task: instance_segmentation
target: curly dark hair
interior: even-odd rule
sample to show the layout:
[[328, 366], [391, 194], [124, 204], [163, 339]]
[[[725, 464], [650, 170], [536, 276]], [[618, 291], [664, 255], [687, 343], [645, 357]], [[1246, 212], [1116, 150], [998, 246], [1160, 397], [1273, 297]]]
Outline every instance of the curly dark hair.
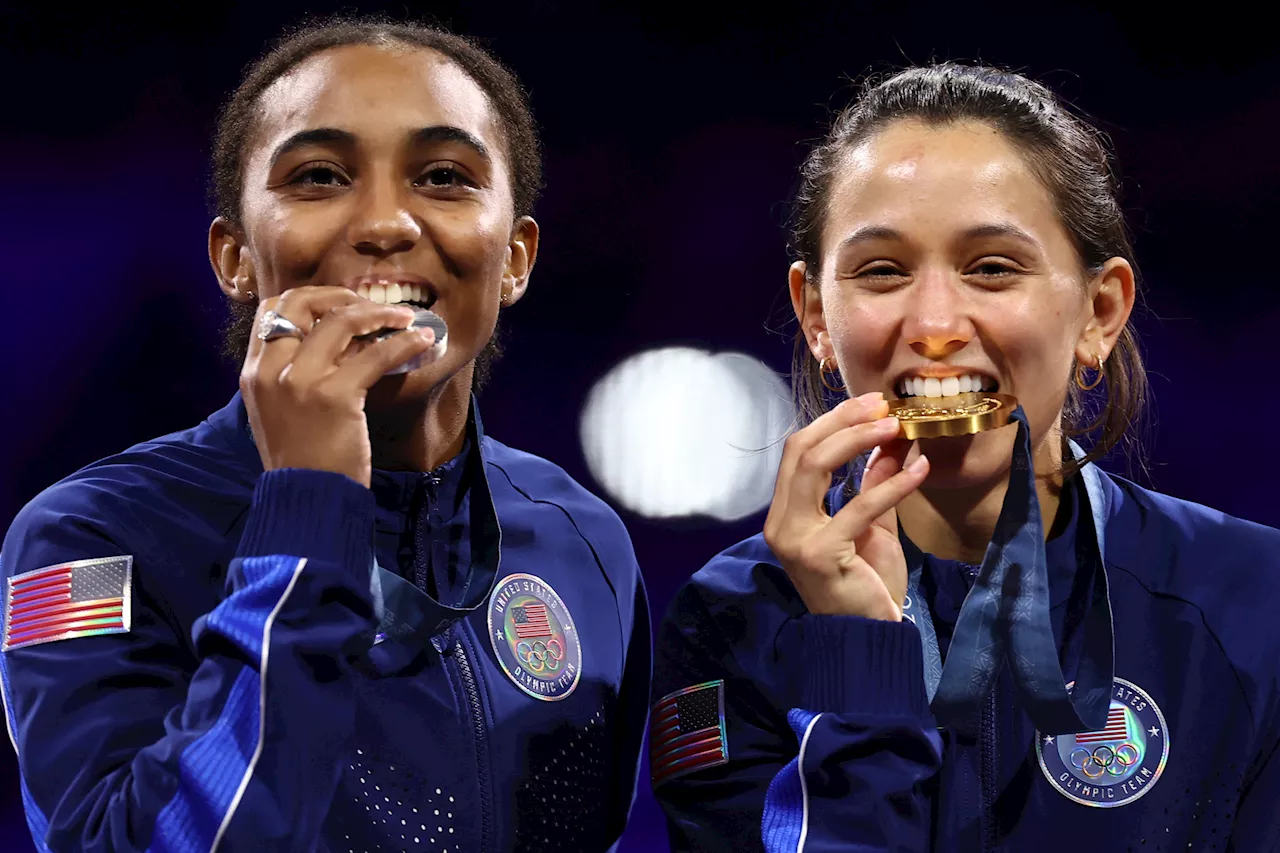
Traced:
[[[514, 74], [486, 50], [470, 39], [426, 24], [393, 21], [383, 17], [338, 17], [316, 22], [304, 22], [281, 36], [263, 55], [248, 66], [241, 81], [219, 113], [214, 137], [210, 189], [213, 213], [239, 225], [246, 141], [252, 138], [260, 96], [271, 84], [307, 59], [323, 50], [352, 45], [403, 45], [436, 51], [455, 63], [484, 91], [494, 109], [510, 170], [515, 217], [530, 215], [542, 188], [541, 144], [526, 92]], [[229, 318], [224, 328], [224, 353], [238, 364], [243, 362], [252, 330], [255, 311], [254, 305], [229, 301]], [[502, 349], [497, 329], [476, 360], [472, 384], [475, 391], [482, 387]]]

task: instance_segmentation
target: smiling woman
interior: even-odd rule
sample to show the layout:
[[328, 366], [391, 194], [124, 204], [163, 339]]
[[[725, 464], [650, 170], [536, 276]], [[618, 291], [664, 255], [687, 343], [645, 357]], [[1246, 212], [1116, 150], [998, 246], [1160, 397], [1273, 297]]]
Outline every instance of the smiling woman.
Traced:
[[17, 517], [3, 545], [5, 586], [0, 683], [23, 775], [27, 820], [39, 848], [57, 851], [200, 850], [605, 850], [618, 841], [630, 811], [648, 702], [650, 647], [647, 602], [629, 539], [617, 516], [555, 466], [485, 436], [474, 392], [492, 358], [498, 315], [526, 294], [540, 235], [531, 213], [541, 180], [536, 129], [518, 81], [491, 56], [461, 37], [425, 27], [350, 19], [307, 27], [286, 37], [252, 67], [224, 110], [215, 145], [210, 261], [232, 308], [227, 347], [243, 362], [239, 395], [202, 424], [99, 462], [44, 491]]
[[[212, 192], [217, 219], [210, 235], [215, 267], [238, 262], [235, 237], [244, 234], [245, 200], [256, 189], [286, 190], [279, 182], [292, 182], [295, 199], [349, 189], [356, 155], [372, 156], [372, 139], [358, 140], [349, 129], [312, 124], [262, 146], [272, 110], [289, 91], [314, 100], [325, 75], [342, 74], [341, 64], [361, 61], [348, 55], [354, 48], [380, 46], [381, 50], [361, 52], [366, 62], [399, 54], [402, 61], [425, 63], [417, 83], [445, 96], [437, 103], [450, 109], [460, 123], [396, 127], [392, 115], [403, 121], [410, 119], [392, 90], [374, 86], [371, 101], [357, 102], [386, 133], [403, 135], [388, 142], [403, 149], [392, 156], [424, 155], [432, 145], [466, 148], [476, 171], [468, 174], [460, 161], [442, 157], [438, 163], [408, 159], [397, 165], [414, 173], [403, 177], [440, 196], [482, 189], [474, 182], [482, 170], [491, 201], [508, 202], [520, 228], [516, 247], [534, 254], [520, 259], [532, 266], [536, 253], [538, 233], [530, 214], [541, 187], [541, 163], [537, 131], [520, 85], [498, 62], [460, 37], [428, 28], [383, 24], [375, 31], [352, 22], [340, 22], [302, 32], [278, 46], [252, 69], [224, 108], [215, 134]], [[247, 352], [254, 322], [256, 293], [225, 287], [225, 281], [236, 282], [236, 271], [229, 266], [223, 285], [231, 300], [231, 318], [226, 331], [226, 351], [239, 362]], [[471, 367], [475, 390], [482, 386], [499, 351], [496, 327]], [[342, 146], [348, 169], [333, 159], [297, 159], [305, 146]], [[246, 181], [250, 149], [265, 157], [256, 186]], [[446, 90], [457, 84], [480, 100], [484, 110], [477, 115], [473, 104]], [[502, 156], [495, 162], [481, 135], [487, 136]], [[392, 100], [390, 115], [380, 115], [374, 106]], [[375, 300], [391, 289], [384, 286], [369, 294]], [[509, 304], [520, 297], [513, 292], [504, 296]], [[416, 280], [421, 291], [428, 281]]]
[[[1145, 394], [1144, 373], [1128, 324], [1135, 297], [1135, 267], [1102, 137], [1039, 84], [1000, 69], [946, 64], [910, 69], [868, 86], [807, 161], [797, 202], [789, 290], [799, 325], [796, 385], [812, 421], [787, 439], [764, 532], [716, 556], [681, 591], [659, 633], [652, 740], [653, 782], [677, 850], [1074, 850], [1195, 849], [1273, 850], [1280, 838], [1280, 727], [1279, 532], [1141, 488], [1093, 464], [1122, 439]], [[918, 438], [891, 410], [977, 417], [973, 397], [1009, 405], [997, 422]], [[1102, 383], [1102, 415], [1091, 422], [1078, 416], [1086, 395]], [[832, 484], [832, 474], [851, 462], [853, 474]], [[1093, 435], [1087, 451], [1068, 438]]]

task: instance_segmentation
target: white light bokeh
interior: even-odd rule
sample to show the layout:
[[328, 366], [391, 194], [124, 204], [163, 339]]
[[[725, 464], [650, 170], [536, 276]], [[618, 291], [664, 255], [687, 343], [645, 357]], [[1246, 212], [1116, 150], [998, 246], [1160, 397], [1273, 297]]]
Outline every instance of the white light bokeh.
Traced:
[[593, 386], [581, 416], [580, 431], [585, 457], [593, 476], [621, 505], [641, 515], [654, 518], [705, 515], [728, 522], [762, 510], [770, 502], [784, 436], [792, 423], [794, 410], [784, 381], [758, 359], [739, 353], [714, 354], [684, 346], [645, 351], [620, 363]]

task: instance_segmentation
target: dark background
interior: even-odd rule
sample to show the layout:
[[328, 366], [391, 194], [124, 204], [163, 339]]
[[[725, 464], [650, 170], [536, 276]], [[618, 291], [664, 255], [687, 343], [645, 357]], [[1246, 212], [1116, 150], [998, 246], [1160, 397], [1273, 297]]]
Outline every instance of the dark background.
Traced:
[[[1280, 467], [1266, 443], [1280, 413], [1270, 368], [1280, 335], [1275, 202], [1280, 185], [1280, 44], [1263, 13], [1223, 4], [1115, 11], [1100, 4], [824, 4], [800, 0], [753, 11], [747, 2], [733, 6], [629, 4], [608, 9], [533, 0], [523, 3], [447, 3], [358, 8], [430, 17], [485, 40], [529, 85], [546, 144], [548, 190], [538, 210], [544, 243], [529, 295], [509, 315], [507, 353], [483, 399], [488, 431], [510, 444], [552, 459], [594, 489], [577, 442], [577, 415], [591, 383], [626, 354], [665, 342], [747, 351], [783, 372], [790, 352], [782, 220], [805, 142], [822, 133], [829, 107], [847, 101], [850, 78], [930, 58], [981, 59], [1032, 73], [1102, 122], [1118, 146], [1149, 306], [1138, 319], [1158, 404], [1147, 445], [1156, 488], [1267, 524], [1280, 525], [1280, 504], [1272, 492]], [[53, 2], [0, 10], [0, 299], [4, 450], [0, 457], [0, 525], [41, 489], [88, 462], [150, 437], [195, 424], [234, 393], [236, 371], [217, 356], [222, 306], [206, 257], [205, 165], [215, 108], [265, 41], [304, 12], [327, 13], [351, 6], [225, 2], [138, 10], [107, 4], [88, 12]], [[679, 584], [719, 549], [758, 530], [762, 515], [729, 525], [709, 521], [651, 522], [623, 512], [646, 576], [656, 621]], [[0, 850], [29, 852], [13, 754], [0, 749]], [[644, 784], [623, 851], [665, 850], [660, 814]]]

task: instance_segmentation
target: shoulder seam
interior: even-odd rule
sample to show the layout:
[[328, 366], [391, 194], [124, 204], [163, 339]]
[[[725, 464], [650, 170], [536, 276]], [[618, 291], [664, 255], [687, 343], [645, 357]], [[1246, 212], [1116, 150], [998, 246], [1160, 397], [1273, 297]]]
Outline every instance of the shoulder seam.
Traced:
[[[560, 510], [568, 520], [582, 540], [590, 550], [605, 581], [608, 585], [615, 598], [615, 602], [619, 601], [618, 591], [608, 573], [596, 547], [589, 537], [582, 531], [573, 515], [561, 504], [551, 501], [534, 497], [515, 483], [508, 471], [499, 464], [487, 459], [485, 463], [500, 471], [510, 486], [519, 494], [531, 503], [552, 506]], [[619, 627], [621, 631], [621, 614], [619, 605]]]
[[1135, 573], [1121, 566], [1108, 561], [1108, 568], [1119, 570], [1129, 576], [1143, 588], [1150, 596], [1178, 601], [1195, 609], [1206, 631], [1222, 654], [1236, 681], [1250, 719], [1251, 725], [1256, 733], [1258, 729], [1258, 722], [1254, 715], [1253, 707], [1248, 700], [1248, 696], [1239, 670], [1225, 648], [1217, 633], [1209, 624], [1204, 611], [1197, 603], [1176, 594], [1152, 589]]
[[[714, 632], [719, 643], [733, 662], [736, 672], [754, 683], [754, 677], [749, 675], [738, 656], [735, 647], [724, 634], [717, 619], [710, 609], [700, 589], [695, 586], [692, 590], [694, 599], [703, 617]], [[772, 639], [772, 651], [776, 660], [777, 652], [777, 641], [782, 629], [780, 628]], [[793, 617], [789, 616], [783, 622], [783, 627]]]

